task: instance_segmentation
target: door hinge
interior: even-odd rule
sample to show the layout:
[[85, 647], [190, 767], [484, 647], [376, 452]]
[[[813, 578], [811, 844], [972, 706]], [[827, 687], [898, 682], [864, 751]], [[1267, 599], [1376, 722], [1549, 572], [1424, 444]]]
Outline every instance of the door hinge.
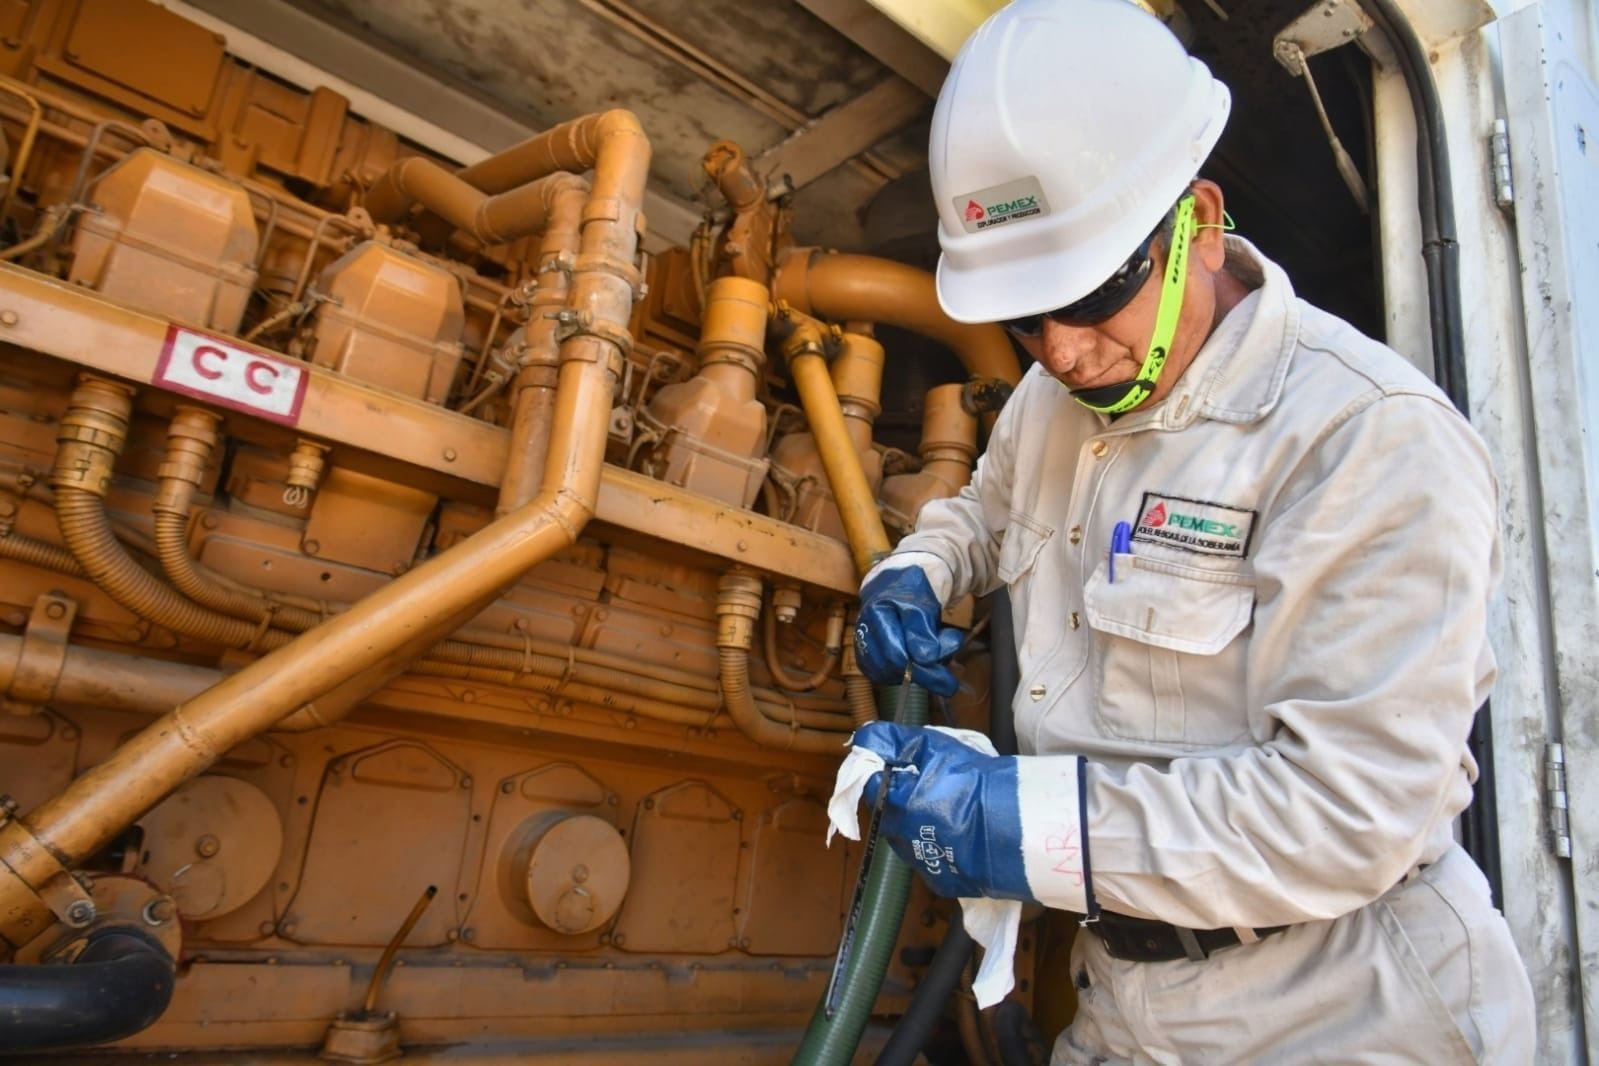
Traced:
[[1562, 743], [1546, 743], [1544, 769], [1545, 815], [1550, 848], [1557, 857], [1569, 859], [1572, 854], [1572, 844], [1570, 836], [1565, 756]]
[[1490, 140], [1491, 176], [1495, 203], [1501, 210], [1508, 211], [1514, 206], [1514, 189], [1512, 175], [1508, 125], [1504, 118], [1495, 118]]

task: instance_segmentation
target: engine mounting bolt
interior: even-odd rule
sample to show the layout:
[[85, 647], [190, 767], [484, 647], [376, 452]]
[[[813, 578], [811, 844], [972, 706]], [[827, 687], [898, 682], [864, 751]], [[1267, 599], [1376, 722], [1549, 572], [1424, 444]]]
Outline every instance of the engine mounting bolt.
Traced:
[[198, 838], [195, 845], [196, 853], [203, 858], [209, 858], [215, 856], [220, 850], [220, 840], [212, 834], [205, 834]]
[[461, 935], [463, 940], [470, 942], [475, 941], [476, 937], [476, 928], [468, 927], [463, 930]]
[[0, 313], [0, 324], [7, 326], [15, 326], [19, 320], [18, 314], [12, 310], [6, 310]]
[[171, 897], [162, 895], [156, 897], [148, 902], [143, 909], [142, 915], [145, 922], [152, 926], [159, 926], [165, 924], [173, 918], [176, 912], [175, 904]]
[[448, 447], [444, 449], [443, 454], [444, 459], [451, 462], [455, 461], [458, 453], [454, 448]]
[[52, 602], [46, 605], [45, 612], [46, 617], [53, 620], [59, 620], [66, 614], [66, 608], [61, 602]]
[[622, 947], [626, 941], [625, 935], [618, 933], [613, 936], [612, 941], [613, 945], [617, 947]]
[[303, 544], [303, 549], [306, 554], [314, 556], [318, 554], [320, 547], [319, 541], [314, 540], [306, 540]]
[[73, 902], [66, 909], [65, 920], [68, 925], [81, 928], [91, 923], [96, 916], [96, 909], [92, 901], [80, 899]]
[[503, 794], [509, 795], [515, 791], [515, 786], [514, 782], [508, 780], [501, 783], [500, 790]]

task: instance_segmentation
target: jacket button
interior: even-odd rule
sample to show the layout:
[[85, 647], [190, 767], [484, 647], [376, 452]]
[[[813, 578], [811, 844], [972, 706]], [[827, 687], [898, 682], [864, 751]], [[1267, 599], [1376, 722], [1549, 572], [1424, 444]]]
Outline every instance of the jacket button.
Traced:
[[1069, 530], [1069, 540], [1071, 544], [1077, 544], [1081, 542], [1082, 538], [1082, 526], [1076, 525]]
[[1041, 700], [1046, 694], [1046, 687], [1040, 684], [1032, 686], [1029, 690], [1029, 696], [1035, 702]]
[[1079, 613], [1074, 611], [1069, 614], [1068, 618], [1068, 622], [1071, 629], [1076, 630], [1081, 626]]
[[1108, 444], [1102, 440], [1096, 440], [1091, 443], [1090, 449], [1095, 458], [1103, 458], [1108, 452]]

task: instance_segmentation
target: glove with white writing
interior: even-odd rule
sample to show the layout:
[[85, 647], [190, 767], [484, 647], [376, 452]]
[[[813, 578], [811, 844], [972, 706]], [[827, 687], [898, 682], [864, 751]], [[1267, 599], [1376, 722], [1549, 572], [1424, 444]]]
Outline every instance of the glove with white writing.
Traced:
[[882, 756], [886, 769], [869, 779], [865, 792], [867, 802], [874, 805], [886, 776], [888, 793], [879, 829], [897, 853], [921, 875], [936, 894], [947, 897], [1016, 899], [1079, 912], [1086, 911], [1087, 861], [1081, 835], [1079, 784], [1082, 759], [1077, 756], [989, 756], [935, 730], [875, 721], [856, 730], [851, 744]]
[[912, 681], [943, 697], [953, 696], [959, 684], [946, 663], [960, 648], [965, 636], [958, 628], [940, 626], [942, 607], [923, 570], [915, 565], [881, 571], [870, 578], [860, 590], [861, 606], [854, 636], [856, 658], [861, 671], [874, 682], [885, 685], [901, 684], [909, 664]]

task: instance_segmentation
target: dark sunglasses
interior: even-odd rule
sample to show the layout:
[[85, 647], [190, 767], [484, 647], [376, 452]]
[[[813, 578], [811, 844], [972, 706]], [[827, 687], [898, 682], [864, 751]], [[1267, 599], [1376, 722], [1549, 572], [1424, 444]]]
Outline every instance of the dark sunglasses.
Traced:
[[1001, 325], [1016, 337], [1036, 338], [1041, 336], [1045, 317], [1067, 326], [1085, 327], [1101, 324], [1123, 309], [1143, 286], [1153, 268], [1151, 249], [1156, 234], [1152, 232], [1118, 270], [1104, 283], [1084, 297], [1057, 309], [1003, 321]]

